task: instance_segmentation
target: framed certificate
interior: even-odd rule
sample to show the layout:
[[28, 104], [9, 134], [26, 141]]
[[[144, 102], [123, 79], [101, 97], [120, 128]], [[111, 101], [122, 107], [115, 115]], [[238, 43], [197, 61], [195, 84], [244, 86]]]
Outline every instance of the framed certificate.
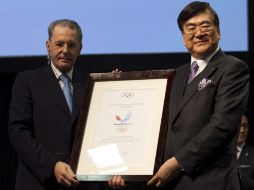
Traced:
[[78, 124], [70, 163], [72, 168], [76, 174], [79, 181], [106, 181], [111, 177], [115, 175], [120, 175], [127, 181], [144, 181], [148, 179], [158, 170], [162, 163], [163, 159], [163, 154], [166, 137], [169, 107], [170, 90], [175, 71], [173, 70], [156, 70], [152, 71], [142, 71], [115, 73], [92, 73], [89, 78], [87, 88], [82, 107]]

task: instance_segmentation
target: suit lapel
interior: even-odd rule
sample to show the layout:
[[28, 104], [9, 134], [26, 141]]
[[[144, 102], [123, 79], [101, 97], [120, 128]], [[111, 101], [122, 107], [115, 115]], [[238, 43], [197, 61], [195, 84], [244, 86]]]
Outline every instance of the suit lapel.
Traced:
[[79, 104], [81, 104], [82, 94], [82, 89], [78, 84], [74, 83], [73, 84], [73, 110], [72, 117], [75, 118], [76, 118], [76, 117], [78, 114], [80, 110], [81, 105]]
[[[188, 75], [188, 71], [189, 70], [185, 71], [185, 75], [179, 77], [180, 81], [182, 78], [183, 81], [184, 78], [185, 82], [184, 83], [182, 82], [182, 86], [184, 87], [177, 87], [180, 88], [185, 88], [183, 97], [182, 94], [182, 89], [180, 93], [175, 95], [176, 96], [178, 96], [178, 101], [177, 105], [175, 109], [177, 110], [173, 113], [175, 113], [172, 118], [172, 125], [178, 115], [181, 111], [186, 103], [191, 100], [192, 97], [194, 96], [198, 89], [198, 85], [201, 80], [205, 78], [209, 78], [217, 71], [218, 67], [218, 66], [221, 62], [224, 54], [220, 49], [219, 51], [208, 64], [205, 68], [198, 76], [193, 79], [190, 84], [186, 85], [186, 83]], [[190, 63], [188, 67], [185, 68], [190, 68]], [[178, 93], [177, 91], [173, 93]], [[179, 86], [180, 84], [180, 82], [179, 81]]]
[[74, 71], [73, 78], [73, 111], [72, 116], [73, 122], [75, 121], [80, 111], [82, 103], [83, 97], [84, 99], [85, 87], [85, 83], [87, 76], [88, 75], [84, 74], [83, 75], [76, 71]]
[[[170, 107], [171, 107], [170, 113], [173, 114], [169, 117], [172, 119], [174, 118], [174, 115], [176, 115], [176, 111], [179, 106], [179, 104], [181, 101], [184, 94], [185, 86], [185, 85], [187, 78], [189, 70], [189, 66], [187, 65], [184, 66], [177, 70], [177, 74], [175, 80], [173, 88], [170, 90], [175, 93], [171, 93], [172, 97], [171, 95]], [[184, 83], [183, 81], [184, 78]]]
[[248, 162], [248, 157], [249, 155], [247, 145], [244, 145], [244, 146], [240, 155], [239, 159], [238, 159], [240, 163], [241, 165], [241, 163], [245, 163]]
[[71, 117], [71, 113], [70, 112], [66, 101], [62, 90], [56, 77], [52, 69], [49, 64], [48, 68], [47, 66], [45, 72], [45, 87], [47, 88], [46, 91], [47, 92], [49, 96], [53, 98], [55, 103], [69, 116], [67, 117]]

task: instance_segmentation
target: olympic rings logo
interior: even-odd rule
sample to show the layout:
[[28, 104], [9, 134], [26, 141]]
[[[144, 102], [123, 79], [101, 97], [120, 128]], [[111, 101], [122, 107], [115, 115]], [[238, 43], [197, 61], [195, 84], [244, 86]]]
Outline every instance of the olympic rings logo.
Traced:
[[135, 95], [134, 92], [122, 92], [121, 95], [122, 98], [131, 98]]

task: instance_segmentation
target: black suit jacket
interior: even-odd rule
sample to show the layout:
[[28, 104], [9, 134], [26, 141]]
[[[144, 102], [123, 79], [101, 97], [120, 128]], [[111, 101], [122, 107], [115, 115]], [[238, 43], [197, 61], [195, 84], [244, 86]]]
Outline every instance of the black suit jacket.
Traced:
[[[225, 55], [220, 49], [201, 73], [187, 86], [187, 81], [190, 65], [185, 65], [177, 69], [171, 92], [169, 123], [166, 146], [165, 147], [165, 159], [175, 156], [184, 169], [184, 173], [176, 179], [167, 185], [166, 189], [203, 190], [235, 190], [239, 189], [239, 182], [236, 164], [236, 135], [239, 129], [241, 117], [245, 109], [247, 101], [248, 93], [249, 74], [247, 65], [235, 57]], [[211, 84], [201, 84], [205, 80]]]
[[10, 106], [9, 133], [10, 139], [20, 157], [20, 162], [17, 174], [16, 183], [16, 189], [59, 189], [53, 174], [54, 167], [57, 161], [63, 161], [68, 162], [72, 146], [78, 116], [85, 90], [85, 82], [88, 75], [79, 73], [75, 69], [73, 72], [73, 113], [70, 112], [62, 90], [50, 65], [34, 70], [25, 71], [18, 74], [13, 87], [12, 100]]
[[240, 155], [239, 159], [237, 160], [238, 162], [239, 169], [241, 176], [241, 180], [242, 190], [254, 190], [254, 148], [251, 146], [247, 144], [245, 144]]

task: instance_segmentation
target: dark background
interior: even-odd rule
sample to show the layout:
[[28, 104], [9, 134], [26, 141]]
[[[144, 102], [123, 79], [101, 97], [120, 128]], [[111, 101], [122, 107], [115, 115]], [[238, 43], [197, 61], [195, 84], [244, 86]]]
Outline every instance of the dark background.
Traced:
[[[0, 58], [0, 133], [0, 190], [10, 190], [14, 189], [17, 164], [17, 155], [13, 148], [9, 142], [8, 134], [7, 130], [8, 126], [8, 111], [11, 98], [11, 89], [17, 73], [23, 70], [35, 68], [45, 65], [47, 61], [46, 57], [40, 56], [38, 57], [24, 57]], [[79, 59], [77, 65], [80, 69], [89, 72], [109, 72], [113, 69], [118, 68], [123, 71], [128, 71], [168, 69], [175, 68], [189, 61], [190, 57], [188, 53], [169, 53], [159, 54], [128, 54], [94, 55], [82, 55]], [[253, 84], [254, 80], [253, 76], [254, 64], [254, 1], [248, 0], [248, 52], [226, 52], [226, 53], [237, 57], [246, 62], [249, 66], [251, 75], [250, 92], [248, 107], [250, 114], [250, 122], [251, 126], [248, 141], [250, 144], [254, 145], [254, 128], [252, 124], [253, 122], [254, 100], [253, 96], [254, 90]]]

